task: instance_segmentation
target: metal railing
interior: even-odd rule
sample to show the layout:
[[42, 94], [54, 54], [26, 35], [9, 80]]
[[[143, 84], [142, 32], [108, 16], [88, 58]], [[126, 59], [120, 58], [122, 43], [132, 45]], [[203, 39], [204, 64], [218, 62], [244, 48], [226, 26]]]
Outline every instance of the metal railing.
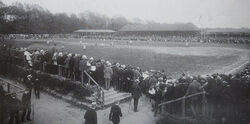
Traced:
[[94, 83], [98, 88], [97, 89], [97, 97], [95, 97], [98, 103], [100, 103], [101, 107], [104, 107], [104, 91], [102, 87], [89, 75], [85, 70], [84, 72]]
[[[10, 95], [24, 93], [25, 91], [25, 89], [17, 85], [10, 83], [9, 82], [2, 79], [0, 79], [0, 83], [4, 85], [2, 86], [6, 86], [7, 90], [7, 93], [4, 95]], [[11, 87], [14, 87], [12, 89], [16, 91], [11, 92]]]
[[202, 115], [205, 116], [206, 116], [206, 96], [205, 98], [206, 92], [204, 91], [202, 92], [197, 93], [182, 97], [172, 100], [164, 102], [163, 102], [158, 105], [159, 107], [165, 105], [172, 103], [178, 102], [181, 101], [181, 116], [184, 117], [185, 117], [186, 109], [186, 99], [197, 96], [202, 95]]

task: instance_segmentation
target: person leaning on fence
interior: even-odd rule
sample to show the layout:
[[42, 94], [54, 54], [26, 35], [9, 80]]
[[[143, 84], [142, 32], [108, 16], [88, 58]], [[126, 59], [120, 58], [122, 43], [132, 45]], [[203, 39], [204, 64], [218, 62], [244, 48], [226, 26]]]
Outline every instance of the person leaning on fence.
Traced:
[[84, 116], [85, 122], [84, 124], [97, 124], [97, 113], [95, 109], [96, 109], [96, 102], [92, 102], [91, 107], [92, 108], [90, 108], [86, 111]]
[[[199, 83], [195, 77], [194, 78], [192, 82], [192, 83], [189, 84], [188, 88], [184, 97], [188, 96], [189, 95], [195, 94], [200, 92], [202, 88], [201, 84]], [[199, 101], [199, 96], [195, 96], [190, 98], [191, 99], [191, 103], [190, 106], [191, 104], [191, 109], [194, 116], [195, 117], [197, 117], [199, 111], [198, 108], [199, 103], [201, 103], [201, 101]]]
[[109, 120], [113, 122], [113, 124], [119, 124], [120, 122], [120, 117], [122, 117], [121, 107], [120, 109], [119, 105], [119, 101], [116, 101], [115, 105], [111, 107], [110, 113], [109, 116]]

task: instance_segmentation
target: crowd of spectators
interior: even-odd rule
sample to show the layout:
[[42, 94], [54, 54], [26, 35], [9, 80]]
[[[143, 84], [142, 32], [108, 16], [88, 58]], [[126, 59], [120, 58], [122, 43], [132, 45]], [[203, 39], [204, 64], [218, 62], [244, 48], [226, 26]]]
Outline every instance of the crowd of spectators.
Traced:
[[4, 39], [47, 39], [60, 38], [67, 39], [71, 38], [90, 39], [109, 40], [120, 41], [120, 40], [125, 41], [123, 40], [134, 41], [152, 41], [171, 42], [191, 42], [210, 43], [218, 43], [237, 44], [249, 44], [250, 42], [250, 41], [249, 37], [245, 36], [244, 37], [236, 36], [228, 36], [220, 35], [216, 36], [212, 35], [200, 35], [180, 36], [182, 35], [174, 36], [176, 35], [170, 36], [159, 36], [155, 35], [147, 36], [125, 36], [117, 34], [118, 35], [97, 35], [99, 34], [93, 35], [87, 35], [69, 34], [9, 34], [7, 35], [2, 35], [1, 37]]
[[[155, 115], [162, 110], [160, 103], [182, 97], [188, 95], [190, 85], [194, 82], [200, 84], [198, 91], [206, 91], [207, 102], [209, 107], [208, 111], [208, 115], [215, 118], [223, 118], [223, 121], [250, 121], [248, 116], [250, 112], [244, 108], [246, 104], [249, 104], [250, 96], [250, 64], [243, 70], [235, 75], [216, 74], [203, 76], [191, 76], [183, 74], [177, 79], [172, 79], [164, 74], [164, 70], [158, 71], [151, 70], [149, 71], [142, 71], [139, 67], [135, 67], [131, 65], [125, 65], [117, 62], [113, 63], [107, 60], [101, 59], [95, 59], [92, 57], [75, 53], [70, 53], [63, 51], [58, 51], [56, 48], [56, 43], [50, 50], [30, 50], [26, 48], [16, 48], [10, 45], [1, 45], [1, 54], [5, 56], [6, 61], [19, 63], [10, 59], [19, 58], [19, 62], [24, 60], [24, 65], [25, 67], [43, 71], [53, 74], [58, 74], [61, 76], [68, 78], [72, 80], [79, 81], [88, 85], [92, 83], [88, 74], [100, 85], [104, 87], [108, 90], [112, 86], [115, 90], [125, 92], [131, 92], [133, 83], [137, 80], [141, 89], [148, 97], [152, 99], [152, 104]], [[172, 105], [165, 105], [164, 109], [171, 113], [179, 114], [180, 110], [180, 104], [174, 104]], [[191, 102], [190, 105], [196, 104], [197, 108], [200, 106], [201, 102], [200, 97], [197, 97], [196, 103]], [[198, 109], [196, 111], [196, 113], [200, 113]], [[194, 116], [200, 115], [199, 114], [195, 114]]]

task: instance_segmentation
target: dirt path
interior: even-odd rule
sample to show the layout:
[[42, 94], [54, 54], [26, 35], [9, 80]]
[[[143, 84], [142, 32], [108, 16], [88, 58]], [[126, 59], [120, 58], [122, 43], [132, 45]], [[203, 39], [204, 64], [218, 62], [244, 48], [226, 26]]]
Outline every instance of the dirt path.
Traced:
[[[32, 100], [33, 110], [31, 110], [35, 113], [32, 113], [33, 121], [24, 123], [27, 124], [83, 124], [85, 120], [84, 119], [83, 117], [86, 110], [82, 109], [78, 107], [75, 107], [68, 103], [62, 100], [49, 95], [46, 93], [41, 92], [40, 97], [40, 99], [36, 99], [34, 95], [34, 92], [32, 92]], [[138, 107], [139, 112], [133, 112], [133, 101], [130, 102], [123, 103], [120, 106], [122, 110], [123, 116], [121, 119], [121, 124], [152, 124], [154, 123], [156, 119], [153, 115], [153, 113], [151, 110], [151, 105], [148, 99], [144, 96], [140, 98], [140, 99]], [[110, 109], [111, 108], [105, 108], [107, 109], [97, 111], [98, 120], [98, 124], [112, 124], [112, 122], [108, 120]], [[24, 88], [24, 86], [14, 81], [1, 77], [0, 78], [1, 79]], [[19, 99], [21, 99], [21, 94], [19, 94]]]

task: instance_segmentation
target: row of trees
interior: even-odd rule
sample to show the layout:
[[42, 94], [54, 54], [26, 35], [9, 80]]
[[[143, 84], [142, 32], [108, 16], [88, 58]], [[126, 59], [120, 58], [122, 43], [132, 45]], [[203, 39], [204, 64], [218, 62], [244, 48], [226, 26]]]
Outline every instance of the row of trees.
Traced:
[[127, 19], [123, 17], [116, 17], [110, 18], [106, 16], [100, 14], [89, 12], [85, 12], [78, 15], [73, 14], [69, 15], [62, 13], [58, 13], [54, 14], [38, 5], [35, 5], [16, 3], [12, 5], [6, 5], [0, 1], [0, 34], [17, 33], [28, 33], [26, 34], [33, 33], [70, 33], [78, 29], [109, 29], [118, 30], [125, 25], [129, 23]]

